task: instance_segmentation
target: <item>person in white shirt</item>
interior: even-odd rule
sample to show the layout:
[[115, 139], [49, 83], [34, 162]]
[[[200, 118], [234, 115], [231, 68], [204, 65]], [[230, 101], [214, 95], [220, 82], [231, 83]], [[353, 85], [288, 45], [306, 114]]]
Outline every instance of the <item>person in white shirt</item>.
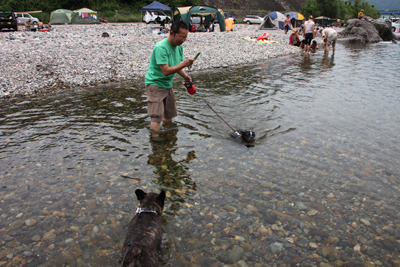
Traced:
[[332, 45], [332, 55], [334, 55], [335, 51], [336, 41], [337, 43], [337, 31], [332, 28], [325, 28], [322, 32], [322, 37], [324, 41], [324, 53], [327, 55], [329, 52], [329, 46]]
[[313, 38], [314, 40], [314, 26], [315, 24], [313, 20], [313, 16], [311, 14], [309, 17], [309, 20], [304, 23], [304, 35], [306, 43], [304, 52], [309, 52], [310, 50], [311, 42]]

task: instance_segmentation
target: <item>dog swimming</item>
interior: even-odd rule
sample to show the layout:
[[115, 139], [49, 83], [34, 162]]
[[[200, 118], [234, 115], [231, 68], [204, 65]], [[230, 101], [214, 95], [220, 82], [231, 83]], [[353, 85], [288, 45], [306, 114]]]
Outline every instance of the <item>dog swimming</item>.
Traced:
[[233, 132], [232, 131], [231, 136], [235, 138], [235, 140], [240, 141], [246, 143], [254, 143], [255, 141], [255, 136], [256, 136], [254, 132], [250, 130], [246, 131], [242, 130], [237, 130]]

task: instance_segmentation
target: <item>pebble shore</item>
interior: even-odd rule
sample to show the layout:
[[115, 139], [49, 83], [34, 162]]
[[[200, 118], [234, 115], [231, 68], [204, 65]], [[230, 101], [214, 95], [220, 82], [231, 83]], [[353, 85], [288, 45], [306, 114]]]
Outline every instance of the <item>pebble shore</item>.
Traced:
[[[151, 29], [155, 24], [133, 23], [125, 24], [76, 25], [55, 25], [51, 32], [27, 32], [21, 29], [17, 32], [3, 32], [0, 36], [0, 42], [3, 54], [1, 58], [0, 93], [0, 98], [22, 95], [29, 95], [63, 89], [139, 79], [143, 79], [147, 70], [153, 47], [155, 43], [167, 37], [167, 34], [153, 34]], [[194, 57], [198, 52], [202, 53], [190, 71], [208, 70], [235, 65], [246, 64], [265, 60], [290, 53], [300, 52], [298, 47], [288, 46], [289, 32], [286, 36], [282, 30], [271, 30], [271, 39], [279, 43], [261, 44], [240, 39], [247, 36], [253, 37], [262, 35], [263, 31], [258, 30], [260, 25], [235, 25], [233, 32], [220, 32], [218, 25], [215, 32], [209, 33], [190, 33], [188, 38], [184, 45], [184, 58]], [[100, 36], [106, 31], [110, 36], [108, 39]]]

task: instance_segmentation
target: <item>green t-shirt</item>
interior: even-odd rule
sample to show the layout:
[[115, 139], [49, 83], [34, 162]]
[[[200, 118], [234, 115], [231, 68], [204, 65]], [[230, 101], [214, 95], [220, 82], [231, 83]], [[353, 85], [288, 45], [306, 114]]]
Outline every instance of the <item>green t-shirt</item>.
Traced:
[[179, 63], [183, 61], [183, 49], [181, 45], [175, 47], [170, 44], [167, 38], [163, 39], [165, 40], [160, 41], [154, 46], [148, 70], [145, 77], [145, 84], [146, 86], [150, 84], [163, 88], [168, 89], [172, 87], [173, 82], [174, 74], [168, 75], [170, 76], [165, 76], [160, 69], [159, 65], [168, 64], [170, 67], [178, 65]]

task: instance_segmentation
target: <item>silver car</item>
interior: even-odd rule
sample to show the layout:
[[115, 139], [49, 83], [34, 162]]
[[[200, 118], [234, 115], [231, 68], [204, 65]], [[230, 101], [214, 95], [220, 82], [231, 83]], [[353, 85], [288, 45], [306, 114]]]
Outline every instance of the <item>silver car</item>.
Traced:
[[27, 13], [17, 13], [16, 11], [15, 15], [19, 18], [20, 24], [25, 24], [25, 22], [26, 22], [30, 19], [31, 19], [31, 23], [36, 24], [39, 22], [39, 19], [34, 17]]
[[243, 19], [243, 23], [244, 22], [248, 24], [259, 24], [263, 23], [264, 20], [261, 17], [253, 15], [245, 15], [247, 16]]

